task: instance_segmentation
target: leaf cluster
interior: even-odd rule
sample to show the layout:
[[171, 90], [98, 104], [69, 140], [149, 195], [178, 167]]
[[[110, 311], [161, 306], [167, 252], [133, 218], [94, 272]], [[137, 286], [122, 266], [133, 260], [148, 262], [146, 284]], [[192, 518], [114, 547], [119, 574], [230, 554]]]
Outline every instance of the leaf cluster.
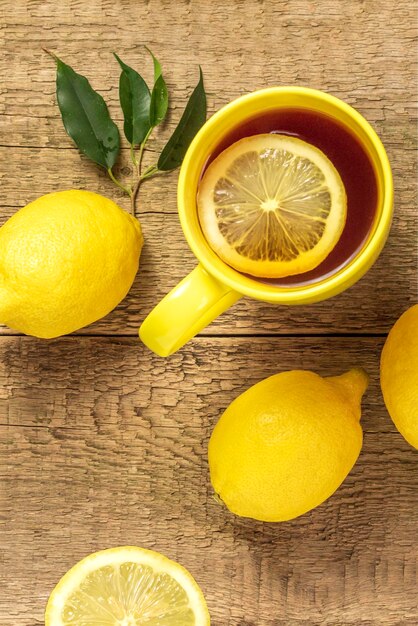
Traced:
[[152, 58], [154, 67], [154, 82], [151, 90], [142, 76], [135, 70], [122, 61], [118, 55], [113, 54], [121, 69], [119, 80], [119, 98], [124, 120], [124, 134], [131, 147], [131, 157], [136, 175], [136, 180], [128, 187], [121, 184], [116, 178], [112, 170], [118, 158], [120, 150], [120, 137], [118, 128], [111, 118], [106, 104], [102, 96], [93, 89], [87, 78], [77, 73], [54, 54], [49, 53], [55, 59], [57, 67], [56, 84], [57, 100], [66, 132], [73, 140], [80, 151], [97, 164], [105, 168], [114, 182], [131, 196], [133, 209], [137, 192], [142, 181], [154, 175], [172, 170], [180, 166], [190, 143], [206, 119], [206, 99], [201, 68], [199, 80], [172, 135], [162, 150], [157, 161], [142, 172], [141, 167], [144, 148], [153, 130], [165, 120], [169, 104], [169, 95], [160, 62], [147, 47]]

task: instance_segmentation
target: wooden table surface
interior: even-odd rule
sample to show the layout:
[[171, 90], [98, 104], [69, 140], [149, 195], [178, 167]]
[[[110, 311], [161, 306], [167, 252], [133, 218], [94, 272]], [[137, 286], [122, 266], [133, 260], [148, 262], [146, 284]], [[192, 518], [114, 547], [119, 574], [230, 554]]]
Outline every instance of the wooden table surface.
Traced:
[[[195, 576], [206, 595], [214, 626], [316, 626], [417, 625], [418, 456], [396, 431], [384, 407], [379, 387], [379, 357], [386, 333], [400, 314], [417, 300], [416, 117], [416, 4], [408, 0], [153, 0], [45, 1], [1, 0], [1, 223], [26, 203], [47, 192], [79, 187], [102, 193], [127, 206], [127, 202], [99, 169], [81, 158], [64, 131], [55, 101], [54, 66], [40, 48], [47, 47], [91, 79], [92, 85], [104, 95], [117, 121], [122, 122], [118, 106], [118, 69], [110, 53], [114, 50], [150, 78], [150, 66], [142, 45], [147, 43], [162, 61], [174, 104], [167, 129], [150, 142], [150, 151], [157, 151], [173, 127], [196, 80], [199, 62], [204, 72], [210, 113], [241, 94], [270, 85], [297, 84], [323, 89], [354, 105], [373, 124], [385, 144], [393, 166], [396, 192], [395, 216], [390, 238], [378, 262], [359, 283], [335, 299], [308, 307], [284, 308], [244, 299], [169, 360], [154, 356], [137, 340], [137, 326], [162, 296], [196, 264], [181, 232], [176, 211], [176, 173], [147, 182], [141, 192], [139, 214], [146, 240], [140, 272], [127, 299], [105, 319], [71, 336], [52, 341], [23, 337], [2, 326], [0, 341], [0, 626], [32, 626], [43, 624], [44, 605], [54, 584], [76, 560], [95, 550], [129, 543], [155, 549], [183, 563]], [[255, 382], [282, 369], [304, 368], [331, 375], [362, 364], [372, 377], [364, 402], [364, 446], [358, 463], [332, 499], [305, 516], [281, 525], [257, 523], [232, 516], [212, 499], [207, 466], [207, 440], [221, 412], [236, 395]]]

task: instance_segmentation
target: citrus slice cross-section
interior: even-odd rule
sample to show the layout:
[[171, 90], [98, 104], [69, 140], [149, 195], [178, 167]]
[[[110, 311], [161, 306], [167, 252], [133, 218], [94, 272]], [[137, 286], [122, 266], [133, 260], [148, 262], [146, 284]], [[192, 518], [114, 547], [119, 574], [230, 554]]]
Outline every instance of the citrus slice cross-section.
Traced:
[[82, 560], [67, 572], [52, 592], [46, 609], [45, 626], [209, 626], [210, 619], [205, 600], [199, 587], [189, 572], [180, 565], [158, 553], [136, 547], [120, 547], [95, 553]]
[[198, 193], [198, 209], [201, 226], [208, 243], [221, 259], [237, 270], [256, 276], [269, 277], [282, 277], [309, 271], [321, 263], [336, 245], [342, 233], [346, 219], [347, 205], [345, 189], [339, 173], [329, 159], [317, 148], [298, 138], [277, 134], [261, 134], [242, 139], [225, 150], [209, 165], [200, 182]]

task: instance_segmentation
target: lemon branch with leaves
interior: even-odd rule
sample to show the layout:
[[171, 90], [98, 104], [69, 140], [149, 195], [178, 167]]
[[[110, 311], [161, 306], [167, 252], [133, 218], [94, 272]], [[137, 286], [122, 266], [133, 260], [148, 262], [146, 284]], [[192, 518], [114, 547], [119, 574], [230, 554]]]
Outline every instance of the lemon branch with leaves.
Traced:
[[143, 170], [142, 164], [146, 145], [154, 129], [166, 119], [169, 102], [168, 89], [162, 73], [161, 64], [150, 50], [146, 48], [152, 57], [154, 68], [154, 82], [151, 90], [140, 74], [123, 62], [117, 54], [113, 53], [121, 69], [119, 81], [119, 97], [124, 119], [124, 134], [130, 145], [130, 157], [132, 164], [132, 182], [126, 185], [115, 176], [114, 168], [120, 152], [120, 137], [118, 128], [111, 118], [103, 97], [92, 88], [87, 78], [77, 73], [54, 54], [46, 50], [57, 63], [56, 91], [58, 104], [66, 132], [85, 156], [104, 168], [114, 184], [130, 197], [131, 212], [134, 216], [137, 196], [141, 185], [145, 180], [179, 167], [194, 136], [206, 120], [206, 99], [201, 68], [199, 80], [189, 99], [182, 116], [176, 128], [160, 154], [157, 161]]

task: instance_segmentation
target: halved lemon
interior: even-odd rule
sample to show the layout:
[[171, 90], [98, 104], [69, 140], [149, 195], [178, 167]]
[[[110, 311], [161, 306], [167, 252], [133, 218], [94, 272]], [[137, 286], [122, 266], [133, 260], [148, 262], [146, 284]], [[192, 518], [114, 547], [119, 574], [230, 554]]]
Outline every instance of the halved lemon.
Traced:
[[210, 618], [204, 597], [196, 582], [187, 570], [177, 563], [156, 552], [136, 547], [127, 546], [104, 550], [86, 557], [65, 574], [52, 592], [47, 605], [44, 626], [209, 626]]
[[198, 213], [203, 232], [209, 244], [221, 259], [237, 270], [256, 276], [271, 277], [282, 277], [309, 271], [321, 263], [328, 255], [338, 242], [346, 221], [347, 203], [344, 185], [338, 172], [332, 163], [322, 151], [308, 143], [297, 138], [278, 134], [261, 134], [242, 139], [223, 151], [210, 165], [203, 176], [198, 189]]

